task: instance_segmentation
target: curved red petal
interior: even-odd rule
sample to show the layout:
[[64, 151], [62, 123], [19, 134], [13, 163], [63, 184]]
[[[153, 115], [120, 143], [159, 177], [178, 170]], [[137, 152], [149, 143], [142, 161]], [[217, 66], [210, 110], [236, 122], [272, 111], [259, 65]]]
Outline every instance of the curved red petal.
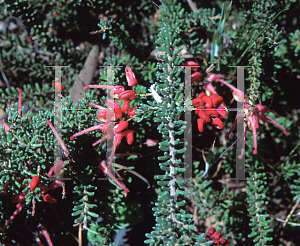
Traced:
[[117, 124], [115, 128], [115, 132], [118, 133], [122, 131], [128, 127], [128, 122], [123, 120], [122, 120], [118, 123], [120, 124]]
[[200, 81], [201, 77], [201, 74], [198, 72], [194, 72], [191, 76], [193, 82], [196, 81]]
[[126, 136], [126, 140], [128, 144], [129, 145], [131, 145], [133, 143], [134, 137], [134, 133], [133, 135], [134, 131], [132, 130], [126, 130], [128, 131], [124, 131], [124, 135]]
[[216, 118], [212, 120], [211, 124], [213, 125], [218, 129], [223, 129], [224, 128], [224, 124], [221, 120], [220, 118]]
[[222, 120], [227, 116], [227, 112], [225, 108], [221, 107], [219, 107], [216, 111], [218, 112], [220, 120], [221, 119]]
[[40, 182], [41, 181], [39, 177], [38, 176], [34, 176], [31, 181], [30, 186], [30, 190], [33, 192], [36, 188], [37, 186]]
[[213, 107], [216, 108], [220, 106], [223, 102], [223, 98], [220, 96], [219, 96], [212, 98], [212, 95], [211, 98], [213, 103]]
[[119, 94], [119, 98], [120, 100], [124, 100], [128, 99], [131, 100], [135, 99], [135, 95], [136, 95], [135, 91], [131, 90], [127, 90], [125, 91], [124, 91]]
[[200, 117], [197, 121], [198, 128], [199, 132], [204, 132], [204, 127], [206, 122], [201, 118]]
[[205, 96], [207, 95], [203, 92], [201, 93], [196, 97], [202, 99], [203, 96]]
[[192, 102], [193, 106], [194, 106], [198, 108], [199, 107], [204, 105], [205, 101], [199, 98], [195, 98], [195, 100], [194, 98]]
[[207, 122], [211, 122], [211, 118], [207, 115], [205, 111], [201, 110], [198, 112], [198, 116]]
[[208, 108], [211, 108], [213, 106], [212, 99], [208, 96], [204, 96], [203, 95], [202, 100], [204, 100], [206, 104], [204, 106]]
[[128, 111], [129, 108], [130, 110], [130, 105], [129, 100], [124, 100], [124, 102], [121, 110], [123, 111], [121, 112], [127, 113]]
[[53, 203], [57, 203], [57, 200], [49, 195], [50, 194], [46, 194], [43, 199], [45, 202]]
[[138, 84], [138, 83], [136, 79], [135, 75], [132, 71], [130, 67], [127, 66], [125, 69], [126, 77], [129, 86], [133, 86], [137, 84]]

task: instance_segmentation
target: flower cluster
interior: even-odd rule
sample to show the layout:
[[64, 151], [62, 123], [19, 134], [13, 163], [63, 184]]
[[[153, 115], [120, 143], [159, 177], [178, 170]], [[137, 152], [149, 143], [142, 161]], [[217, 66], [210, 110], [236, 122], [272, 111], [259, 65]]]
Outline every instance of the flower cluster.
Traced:
[[230, 241], [229, 240], [222, 237], [221, 238], [221, 233], [218, 231], [213, 227], [211, 227], [208, 231], [208, 233], [204, 235], [207, 241], [211, 241], [215, 242], [212, 244], [215, 246], [228, 246], [230, 245]]
[[[212, 73], [208, 73], [206, 79], [208, 83], [205, 83], [202, 88], [206, 93], [202, 93], [197, 97], [200, 98], [201, 96], [202, 102], [198, 99], [193, 99], [193, 105], [196, 107], [202, 103], [201, 108], [197, 108], [196, 112], [199, 115], [200, 119], [198, 119], [198, 127], [200, 132], [204, 132], [204, 125], [209, 122], [221, 129], [225, 128], [221, 120], [223, 116], [213, 120], [210, 116], [210, 109], [206, 109], [204, 114], [203, 110], [204, 110], [203, 106], [209, 107], [209, 103], [206, 101], [209, 101], [208, 96], [213, 97], [212, 100], [217, 95], [212, 82], [219, 82], [230, 88], [232, 90], [232, 94], [234, 98], [237, 102], [244, 102], [244, 106], [245, 118], [249, 130], [253, 132], [254, 145], [254, 149], [253, 154], [257, 154], [257, 137], [256, 128], [259, 128], [259, 123], [265, 123], [268, 121], [270, 122], [282, 130], [285, 135], [288, 132], [279, 124], [271, 118], [265, 115], [266, 112], [270, 111], [274, 113], [278, 117], [280, 117], [276, 113], [270, 110], [264, 106], [259, 104], [253, 107], [249, 101], [245, 101], [245, 94], [240, 90], [235, 87], [222, 79], [223, 78], [229, 78], [237, 80], [235, 76], [224, 75], [220, 75]], [[192, 67], [193, 74], [191, 76], [193, 82], [201, 80], [202, 76], [198, 70], [199, 64], [193, 61], [186, 61], [183, 65]], [[244, 114], [238, 114], [235, 122], [226, 136], [227, 140], [229, 137], [229, 135], [235, 127], [239, 121], [244, 120]], [[222, 102], [219, 106], [225, 107], [225, 104]], [[241, 158], [244, 151], [244, 148], [239, 157]], [[225, 109], [223, 113], [226, 117], [226, 113]], [[212, 114], [216, 114], [214, 110]]]
[[213, 125], [218, 129], [223, 129], [224, 125], [222, 121], [226, 116], [227, 112], [225, 108], [220, 106], [223, 102], [223, 98], [217, 94], [213, 94], [210, 96], [208, 96], [203, 92], [199, 94], [197, 98], [193, 99], [192, 104], [197, 108], [195, 112], [200, 117], [197, 121], [199, 131], [202, 132], [204, 131], [204, 127], [207, 123], [211, 123]]
[[[98, 108], [97, 118], [100, 122], [100, 124], [89, 128], [77, 133], [70, 137], [70, 140], [74, 140], [74, 138], [89, 132], [96, 130], [101, 130], [104, 135], [105, 136], [92, 144], [94, 146], [108, 139], [114, 139], [114, 143], [108, 166], [105, 165], [105, 161], [102, 161], [99, 166], [103, 173], [111, 177], [125, 192], [125, 196], [127, 196], [127, 192], [129, 191], [123, 183], [118, 181], [113, 174], [115, 174], [120, 178], [116, 171], [112, 169], [111, 165], [116, 151], [116, 147], [120, 145], [122, 139], [125, 137], [128, 144], [131, 145], [134, 139], [134, 130], [126, 130], [128, 127], [128, 122], [131, 118], [135, 116], [135, 112], [136, 108], [130, 108], [130, 100], [134, 100], [136, 95], [134, 90], [125, 90], [123, 86], [92, 85], [84, 87], [85, 90], [91, 88], [96, 88], [107, 89], [111, 91], [109, 93], [113, 98], [124, 101], [122, 107], [115, 101], [110, 99], [106, 100], [106, 104], [107, 108], [91, 103], [88, 105]], [[129, 86], [133, 86], [138, 83], [135, 76], [130, 67], [126, 67], [125, 70], [127, 80]]]

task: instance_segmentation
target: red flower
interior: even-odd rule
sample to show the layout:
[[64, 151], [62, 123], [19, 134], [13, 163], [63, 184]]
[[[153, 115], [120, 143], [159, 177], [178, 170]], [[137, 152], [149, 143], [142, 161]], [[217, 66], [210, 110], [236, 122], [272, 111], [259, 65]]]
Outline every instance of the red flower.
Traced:
[[9, 127], [7, 124], [1, 121], [0, 122], [3, 127], [4, 125], [5, 131], [6, 134], [10, 128]]
[[21, 114], [22, 102], [22, 89], [18, 89], [19, 95], [18, 109], [18, 113], [21, 117], [20, 112]]
[[30, 190], [33, 192], [36, 188], [37, 186], [40, 182], [41, 181], [39, 177], [38, 176], [34, 176], [31, 181], [30, 186]]
[[213, 246], [218, 246], [222, 245], [224, 246], [228, 246], [230, 245], [230, 241], [222, 237], [221, 238], [221, 233], [218, 231], [213, 227], [211, 227], [208, 231], [207, 235], [206, 233], [205, 235], [205, 239], [208, 241], [214, 241]]
[[[125, 194], [125, 198], [126, 197], [129, 190], [125, 185], [122, 180], [120, 174], [119, 176], [118, 172], [113, 169], [111, 165], [107, 166], [106, 167], [106, 162], [104, 160], [98, 165], [98, 169], [102, 170], [104, 174], [108, 175], [111, 179], [112, 178], [117, 185], [124, 190]], [[120, 183], [119, 181], [120, 179]]]
[[124, 102], [121, 110], [123, 111], [121, 112], [128, 113], [129, 108], [130, 110], [130, 105], [129, 100], [124, 100]]
[[130, 67], [126, 66], [128, 67], [125, 68], [126, 78], [128, 82], [128, 86], [133, 86], [137, 84], [138, 84], [138, 80], [137, 82], [135, 75], [132, 71]]
[[124, 131], [124, 135], [126, 136], [126, 140], [129, 146], [130, 145], [132, 144], [134, 139], [134, 134], [133, 136], [134, 131], [132, 130], [126, 130], [128, 131]]
[[119, 94], [119, 98], [120, 100], [124, 100], [128, 99], [126, 100], [131, 100], [135, 99], [135, 95], [136, 95], [135, 91], [131, 90], [127, 90], [122, 92]]
[[138, 109], [134, 108], [129, 112], [128, 111], [128, 116], [133, 117], [137, 114], [133, 111], [137, 110]]
[[57, 200], [49, 195], [50, 194], [46, 194], [43, 199], [45, 202], [53, 203], [57, 203]]
[[[204, 131], [204, 127], [207, 123], [211, 123], [213, 125], [218, 129], [223, 129], [224, 127], [224, 123], [220, 120], [225, 118], [227, 114], [227, 112], [224, 107], [219, 107], [223, 102], [223, 98], [217, 94], [214, 94], [209, 97], [204, 93], [200, 93], [197, 98], [193, 99], [192, 104], [197, 108], [195, 112], [200, 118], [197, 120], [198, 128], [199, 131], [202, 132]], [[218, 109], [211, 108], [212, 106], [216, 108]]]
[[199, 66], [199, 64], [197, 62], [193, 61], [186, 61], [188, 62], [183, 62], [183, 66], [191, 66], [192, 67], [191, 70], [195, 72], [198, 70]]
[[192, 81], [192, 82], [196, 81], [200, 81], [201, 77], [201, 74], [199, 72], [195, 72], [191, 75]]

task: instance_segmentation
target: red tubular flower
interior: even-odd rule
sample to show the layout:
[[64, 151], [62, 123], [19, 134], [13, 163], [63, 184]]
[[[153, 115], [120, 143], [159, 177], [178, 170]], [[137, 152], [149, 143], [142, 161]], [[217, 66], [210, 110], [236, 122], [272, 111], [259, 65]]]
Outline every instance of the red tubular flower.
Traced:
[[[98, 165], [98, 169], [102, 170], [104, 174], [107, 174], [118, 186], [124, 190], [125, 194], [124, 196], [126, 197], [129, 191], [129, 190], [125, 185], [121, 179], [121, 177], [118, 173], [118, 172], [113, 169], [111, 165], [110, 164], [108, 168], [106, 165], [106, 162], [104, 160]], [[120, 183], [119, 181], [120, 179]]]
[[210, 238], [213, 240], [219, 240], [221, 235], [222, 234], [218, 231], [217, 231], [211, 235]]
[[[48, 174], [49, 177], [52, 178], [62, 175], [64, 172], [65, 163], [63, 161], [60, 160], [56, 161], [56, 162], [50, 170]], [[51, 174], [54, 172], [54, 175]]]
[[117, 85], [119, 86], [114, 86], [114, 88], [110, 91], [110, 95], [115, 98], [119, 99], [119, 94], [123, 92], [125, 91], [123, 90], [125, 90], [123, 86], [121, 86]]
[[211, 227], [208, 231], [209, 236], [210, 235], [216, 232], [216, 229], [213, 227]]
[[213, 106], [220, 106], [223, 102], [223, 98], [217, 94], [214, 94], [210, 96], [206, 96], [206, 94], [204, 93], [200, 93], [197, 98], [193, 99], [192, 104], [197, 107], [196, 111], [195, 112], [200, 118], [197, 122], [199, 131], [203, 133], [205, 124], [209, 123], [210, 121], [212, 125], [213, 125], [218, 129], [223, 129], [224, 127], [224, 123], [220, 120], [225, 118], [227, 114], [226, 110], [222, 107], [218, 109], [210, 108]]
[[204, 106], [202, 105], [206, 102], [200, 98], [196, 98], [192, 100], [192, 105], [198, 108], [201, 106]]
[[28, 191], [25, 192], [20, 194], [14, 197], [16, 198], [13, 199], [13, 203], [21, 203], [25, 201], [25, 197], [28, 192]]
[[211, 118], [207, 116], [206, 112], [203, 111], [205, 110], [199, 110], [198, 112], [198, 116], [207, 122], [211, 122]]
[[199, 132], [204, 132], [204, 127], [206, 123], [206, 121], [204, 119], [200, 118], [197, 120], [197, 123]]
[[53, 125], [52, 125], [50, 121], [46, 121], [46, 124], [50, 126], [51, 129], [56, 137], [62, 148], [66, 156], [69, 157], [69, 152], [66, 147], [61, 138], [55, 129]]
[[198, 70], [199, 66], [199, 64], [197, 62], [193, 61], [185, 61], [187, 62], [183, 62], [183, 66], [191, 66], [192, 67], [191, 70], [195, 72]]
[[106, 100], [106, 103], [109, 110], [108, 111], [108, 119], [110, 119], [110, 114], [115, 114], [115, 116], [118, 120], [119, 119], [122, 117], [122, 112], [121, 108], [119, 104], [112, 100]]
[[97, 114], [97, 119], [102, 122], [105, 122], [107, 118], [107, 111], [101, 111], [99, 110]]
[[128, 122], [123, 120], [122, 120], [118, 123], [120, 124], [117, 124], [115, 128], [115, 132], [118, 133], [122, 131], [128, 127]]
[[63, 90], [63, 86], [62, 85], [60, 82], [54, 82], [53, 85], [56, 90], [62, 91]]
[[201, 99], [205, 101], [206, 104], [203, 106], [210, 108], [214, 105], [213, 104], [212, 100], [208, 95], [207, 97], [206, 95], [201, 98]]
[[224, 129], [224, 124], [221, 120], [220, 118], [216, 118], [212, 119], [211, 125], [212, 124], [213, 125], [218, 129]]
[[41, 181], [39, 177], [38, 176], [34, 176], [31, 181], [30, 186], [30, 190], [33, 192], [36, 188], [37, 186], [40, 182]]
[[228, 241], [224, 238], [222, 236], [219, 240], [220, 244], [223, 245]]
[[43, 194], [49, 191], [50, 190], [54, 190], [60, 187], [64, 188], [65, 184], [62, 180], [58, 180], [58, 179], [56, 180], [49, 185], [51, 186], [43, 188], [42, 194]]
[[124, 131], [124, 135], [126, 136], [126, 140], [129, 146], [130, 145], [132, 144], [134, 139], [134, 134], [133, 136], [134, 131], [132, 130], [126, 130], [128, 131]]
[[113, 154], [115, 151], [117, 146], [119, 146], [123, 137], [125, 136], [124, 132], [116, 132], [115, 135], [114, 143], [114, 147], [113, 152], [114, 150]]
[[220, 245], [224, 246], [228, 246], [230, 245], [230, 241], [222, 237], [220, 232], [216, 231], [214, 227], [211, 227], [208, 231], [207, 235], [206, 233], [205, 235], [205, 239], [208, 241], [213, 241], [213, 246], [220, 246]]
[[127, 113], [128, 111], [129, 109], [130, 111], [130, 105], [129, 100], [124, 100], [124, 102], [121, 110], [123, 111], [121, 112]]
[[18, 109], [18, 113], [21, 117], [20, 112], [21, 114], [22, 102], [22, 89], [18, 89], [19, 94]]
[[7, 124], [1, 121], [0, 122], [3, 127], [4, 125], [5, 131], [6, 134], [10, 128], [9, 127]]
[[[283, 131], [284, 134], [287, 134], [287, 131], [279, 124], [271, 118], [265, 115], [264, 113], [271, 110], [268, 109], [262, 105], [257, 106], [253, 109], [251, 106], [246, 103], [244, 105], [245, 109], [246, 119], [248, 127], [249, 130], [252, 131], [253, 135], [254, 145], [254, 149], [253, 154], [257, 154], [257, 137], [256, 128], [259, 128], [259, 118], [263, 123], [267, 123], [265, 122], [268, 121], [272, 123]], [[229, 139], [229, 135], [233, 130], [237, 124], [237, 122], [239, 122], [244, 119], [243, 114], [241, 114], [236, 117], [236, 119], [234, 123], [227, 134], [226, 134], [225, 138]], [[240, 158], [242, 158], [241, 156], [240, 154]]]
[[44, 202], [55, 203], [57, 203], [57, 200], [49, 195], [50, 194], [46, 194], [43, 198]]
[[213, 107], [216, 108], [220, 106], [223, 102], [223, 98], [217, 94], [214, 94], [209, 97], [211, 98], [213, 103]]
[[126, 66], [125, 70], [126, 76], [126, 78], [128, 82], [128, 86], [133, 86], [137, 84], [138, 84], [138, 83], [136, 79], [135, 75], [132, 71], [130, 67]]
[[201, 77], [201, 74], [199, 72], [195, 72], [191, 75], [192, 81], [192, 82], [199, 81], [200, 81]]
[[136, 95], [135, 91], [131, 90], [126, 90], [119, 94], [119, 98], [120, 100], [124, 100], [128, 99], [126, 100], [131, 100], [135, 99], [135, 95]]
[[220, 108], [216, 109], [217, 113], [218, 111], [219, 117], [222, 121], [227, 115], [227, 112], [225, 108], [221, 107], [218, 107]]
[[134, 111], [138, 109], [134, 108], [132, 110], [128, 112], [128, 116], [130, 117], [134, 117], [136, 114]]

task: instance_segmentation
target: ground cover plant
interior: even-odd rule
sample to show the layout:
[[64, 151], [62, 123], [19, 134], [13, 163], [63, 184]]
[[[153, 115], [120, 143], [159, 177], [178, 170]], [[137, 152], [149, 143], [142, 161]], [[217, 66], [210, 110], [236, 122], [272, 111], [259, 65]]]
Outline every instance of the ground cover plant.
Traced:
[[[299, 112], [300, 106], [298, 99], [300, 72], [299, 66], [300, 36], [298, 15], [300, 3], [292, 0], [194, 1], [189, 0], [139, 1], [72, 0], [44, 1], [7, 0], [0, 3], [0, 124], [0, 229], [0, 240], [3, 245], [298, 245], [299, 238], [300, 214]], [[245, 180], [237, 179], [237, 160], [245, 159]], [[237, 150], [237, 130], [242, 123], [244, 147]], [[245, 79], [240, 86], [237, 67], [242, 65]], [[241, 104], [242, 113], [236, 113]]]

